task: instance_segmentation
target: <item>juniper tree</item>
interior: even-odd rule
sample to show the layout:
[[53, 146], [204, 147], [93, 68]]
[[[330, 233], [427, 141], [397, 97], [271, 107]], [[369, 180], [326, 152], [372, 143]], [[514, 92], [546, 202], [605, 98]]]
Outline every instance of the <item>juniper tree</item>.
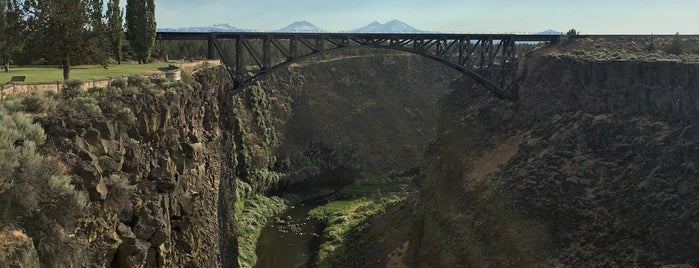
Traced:
[[60, 64], [63, 70], [63, 80], [70, 80], [70, 72], [72, 64], [92, 62], [102, 62], [103, 48], [99, 46], [99, 42], [95, 40], [101, 37], [94, 32], [97, 22], [90, 16], [85, 0], [27, 0], [24, 4], [24, 10], [27, 14], [26, 20], [30, 33], [31, 49], [36, 58], [40, 57], [51, 63]]

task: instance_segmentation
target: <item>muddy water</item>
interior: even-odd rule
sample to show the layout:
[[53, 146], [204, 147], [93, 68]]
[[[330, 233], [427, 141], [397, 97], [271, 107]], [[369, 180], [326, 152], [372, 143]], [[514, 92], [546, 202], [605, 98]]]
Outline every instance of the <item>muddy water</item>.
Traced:
[[320, 242], [320, 232], [322, 232], [322, 226], [320, 222], [309, 217], [307, 214], [312, 208], [319, 206], [318, 203], [313, 202], [306, 204], [299, 204], [289, 209], [280, 216], [270, 219], [268, 224], [263, 230], [258, 240], [256, 252], [258, 257], [256, 267], [260, 268], [297, 267], [312, 267]]

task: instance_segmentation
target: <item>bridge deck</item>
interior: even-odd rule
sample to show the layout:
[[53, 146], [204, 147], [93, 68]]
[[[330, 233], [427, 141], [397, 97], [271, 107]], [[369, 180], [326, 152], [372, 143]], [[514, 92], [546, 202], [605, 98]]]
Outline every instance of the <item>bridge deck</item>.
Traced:
[[[241, 88], [248, 84], [255, 82], [257, 78], [264, 76], [297, 60], [329, 51], [357, 47], [382, 48], [410, 52], [430, 58], [453, 68], [471, 77], [501, 98], [516, 100], [518, 96], [516, 42], [557, 42], [561, 35], [474, 34], [413, 33], [409, 34], [379, 33], [290, 33], [268, 32], [157, 32], [158, 40], [200, 40], [208, 42], [208, 58], [213, 59], [217, 53], [231, 77], [235, 89]], [[219, 40], [226, 40], [226, 46], [219, 45]]]

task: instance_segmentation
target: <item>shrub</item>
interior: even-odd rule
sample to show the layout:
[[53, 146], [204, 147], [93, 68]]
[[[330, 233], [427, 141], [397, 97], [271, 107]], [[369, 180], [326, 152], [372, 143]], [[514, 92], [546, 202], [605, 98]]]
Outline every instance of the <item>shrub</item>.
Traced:
[[136, 121], [136, 117], [132, 111], [129, 107], [121, 107], [113, 112], [114, 118], [120, 122], [125, 125], [131, 125]]
[[646, 47], [646, 50], [650, 52], [655, 52], [657, 48], [656, 49], [655, 43], [653, 39], [653, 38], [652, 36], [649, 43]]
[[181, 74], [181, 81], [185, 83], [186, 84], [194, 84], [195, 82], [195, 80], [193, 76], [187, 72], [186, 71], [182, 71]]
[[72, 117], [82, 118], [93, 117], [97, 117], [102, 116], [102, 112], [95, 98], [87, 96], [77, 97], [66, 102], [61, 106], [63, 112]]
[[214, 82], [216, 78], [216, 74], [213, 68], [206, 68], [200, 67], [195, 73], [196, 80], [200, 83], [206, 85], [205, 88], [209, 88], [208, 84], [209, 85], [210, 85]]
[[82, 90], [83, 82], [79, 80], [69, 80], [64, 82], [64, 85], [61, 93], [64, 99], [70, 99], [78, 96]]
[[33, 113], [50, 113], [55, 111], [57, 105], [55, 100], [41, 93], [34, 93], [29, 96], [24, 97], [21, 101], [23, 111]]
[[22, 99], [7, 98], [2, 102], [2, 106], [9, 112], [15, 112], [24, 111], [24, 108], [22, 103]]
[[118, 213], [131, 209], [131, 200], [136, 186], [130, 185], [128, 178], [118, 175], [114, 174], [106, 179], [107, 195], [105, 200], [105, 204], [113, 209]]
[[110, 82], [109, 87], [113, 88], [124, 89], [126, 88], [127, 84], [121, 77], [117, 77], [119, 78], [116, 78]]
[[16, 226], [26, 230], [28, 235], [33, 238], [43, 264], [59, 266], [72, 266], [63, 264], [72, 262], [65, 256], [77, 256], [74, 249], [76, 239], [66, 236], [74, 229], [88, 207], [88, 199], [84, 192], [76, 190], [71, 182], [72, 178], [68, 176], [55, 174], [58, 169], [50, 160], [44, 158], [37, 153], [36, 147], [44, 142], [45, 138], [43, 129], [29, 118], [20, 113], [8, 113], [0, 106], [0, 224]]
[[148, 90], [150, 87], [150, 80], [148, 77], [136, 75], [134, 75], [128, 77], [128, 83], [129, 87], [134, 87], [142, 91]]
[[102, 87], [91, 87], [87, 89], [87, 91], [88, 95], [95, 96], [100, 96], [105, 94], [106, 88]]
[[164, 88], [164, 85], [170, 82], [169, 80], [163, 77], [153, 77], [150, 82], [156, 85], [161, 88]]

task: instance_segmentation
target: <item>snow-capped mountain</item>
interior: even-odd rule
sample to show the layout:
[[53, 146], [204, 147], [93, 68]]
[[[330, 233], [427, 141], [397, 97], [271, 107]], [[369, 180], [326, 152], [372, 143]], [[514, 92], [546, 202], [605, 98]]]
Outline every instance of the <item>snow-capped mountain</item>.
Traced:
[[541, 35], [564, 35], [564, 33], [563, 32], [559, 32], [551, 29], [536, 33], [534, 34]]
[[[426, 32], [415, 28], [405, 23], [398, 20], [392, 20], [383, 24], [375, 21], [363, 27], [346, 32], [355, 33], [428, 33]], [[216, 25], [201, 27], [166, 28], [160, 28], [156, 31], [163, 32], [255, 32], [259, 30], [237, 28], [226, 23], [216, 24]], [[273, 31], [275, 32], [298, 33], [313, 33], [328, 32], [309, 22], [305, 20], [295, 22], [283, 28]]]
[[349, 31], [355, 33], [423, 33], [427, 32], [415, 28], [401, 21], [397, 20], [392, 20], [383, 24], [375, 21], [371, 23], [366, 26]]
[[283, 28], [277, 30], [274, 32], [302, 33], [312, 33], [325, 32], [324, 30], [307, 21], [303, 20], [305, 21], [298, 21], [291, 24]]
[[160, 28], [156, 31], [163, 32], [248, 32], [252, 30], [250, 30], [237, 28], [226, 23], [222, 23], [214, 25], [203, 27], [195, 27], [173, 28]]

